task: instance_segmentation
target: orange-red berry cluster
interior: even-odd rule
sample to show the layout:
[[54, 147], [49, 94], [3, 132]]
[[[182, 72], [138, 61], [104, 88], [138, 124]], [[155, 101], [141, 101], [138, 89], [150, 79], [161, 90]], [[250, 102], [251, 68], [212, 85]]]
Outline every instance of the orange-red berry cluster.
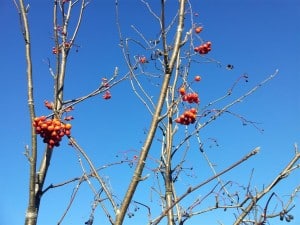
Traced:
[[192, 124], [196, 121], [197, 111], [195, 108], [190, 108], [192, 109], [187, 110], [181, 115], [177, 118], [175, 120], [176, 123], [179, 123], [183, 125], [187, 125]]
[[187, 101], [189, 103], [197, 103], [197, 105], [200, 101], [199, 97], [197, 93], [186, 93], [184, 86], [183, 88], [182, 86], [179, 90], [180, 95], [181, 93], [182, 99], [183, 101]]
[[38, 134], [43, 138], [43, 142], [48, 144], [48, 148], [52, 149], [55, 146], [59, 146], [60, 142], [61, 141], [63, 136], [70, 136], [71, 132], [70, 131], [72, 126], [68, 123], [66, 124], [62, 122], [58, 119], [48, 119], [44, 116], [40, 116], [42, 117], [36, 117], [34, 120], [33, 125], [35, 129], [36, 134]]
[[200, 54], [207, 54], [210, 50], [211, 52], [211, 47], [212, 43], [209, 41], [201, 45], [194, 48], [194, 51], [199, 53]]
[[[187, 125], [195, 123], [197, 115], [197, 110], [194, 108], [190, 108], [192, 109], [187, 110], [177, 118], [176, 117], [175, 122], [183, 125]], [[200, 101], [199, 97], [197, 93], [186, 93], [184, 86], [179, 89], [179, 92], [181, 96], [183, 101], [186, 101], [191, 104], [192, 103], [199, 103]]]
[[199, 97], [197, 93], [187, 93], [189, 94], [184, 94], [186, 95], [182, 96], [182, 100], [185, 101], [187, 101], [189, 103], [197, 103], [197, 105], [200, 101]]

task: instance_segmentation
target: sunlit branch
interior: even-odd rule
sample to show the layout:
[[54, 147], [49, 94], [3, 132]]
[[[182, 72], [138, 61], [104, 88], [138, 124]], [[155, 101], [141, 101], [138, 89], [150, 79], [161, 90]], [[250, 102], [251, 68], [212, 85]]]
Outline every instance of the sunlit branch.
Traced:
[[131, 181], [126, 193], [120, 209], [120, 213], [117, 216], [116, 220], [115, 225], [122, 225], [126, 212], [134, 194], [136, 190], [137, 186], [140, 181], [143, 170], [145, 165], [145, 161], [148, 155], [151, 146], [153, 141], [154, 136], [158, 126], [159, 121], [158, 120], [161, 114], [163, 107], [168, 88], [171, 77], [177, 57], [179, 50], [183, 27], [184, 21], [184, 15], [185, 1], [182, 0], [180, 3], [179, 12], [179, 18], [177, 31], [174, 44], [174, 50], [171, 57], [170, 61], [165, 61], [165, 74], [156, 108], [152, 120], [149, 131], [141, 151], [139, 159]]
[[[81, 25], [83, 14], [84, 10], [88, 3], [84, 0], [82, 0], [81, 6], [80, 9], [79, 15], [76, 26], [71, 39], [70, 40], [70, 41], [72, 45], [75, 41], [75, 39], [78, 33], [80, 25]], [[75, 4], [74, 2], [73, 4]]]
[[59, 33], [58, 23], [57, 19], [58, 20], [57, 16], [58, 12], [58, 0], [56, 0], [54, 1], [53, 12], [53, 23], [54, 39], [55, 49], [57, 50], [56, 59], [55, 75], [54, 77], [55, 81], [54, 88], [54, 109], [58, 109], [59, 108], [58, 105], [57, 93], [59, 92], [58, 88], [60, 69], [60, 63], [61, 55], [57, 53], [59, 53], [59, 38], [58, 31]]
[[26, 213], [25, 224], [28, 225], [35, 225], [37, 221], [38, 210], [39, 208], [39, 204], [37, 200], [40, 196], [37, 196], [38, 188], [36, 182], [36, 175], [37, 153], [37, 140], [35, 132], [35, 128], [32, 126], [35, 116], [34, 98], [33, 89], [33, 78], [32, 67], [31, 44], [30, 32], [27, 15], [29, 8], [29, 4], [26, 8], [23, 0], [20, 0], [18, 5], [15, 0], [14, 3], [18, 12], [20, 20], [20, 24], [25, 44], [25, 54], [27, 69], [26, 68], [27, 82], [27, 96], [29, 112], [31, 128], [31, 150], [28, 154], [28, 158], [30, 163], [29, 180], [29, 196], [27, 209]]

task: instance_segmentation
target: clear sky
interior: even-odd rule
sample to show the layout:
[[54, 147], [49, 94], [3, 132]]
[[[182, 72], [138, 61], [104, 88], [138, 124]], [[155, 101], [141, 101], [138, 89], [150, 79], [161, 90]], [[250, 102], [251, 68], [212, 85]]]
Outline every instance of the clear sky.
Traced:
[[[259, 188], [268, 183], [293, 156], [293, 144], [300, 141], [300, 5], [298, 0], [202, 0], [193, 2], [194, 12], [200, 14], [193, 20], [204, 27], [202, 38], [213, 42], [213, 50], [208, 55], [225, 65], [233, 63], [234, 69], [230, 71], [213, 63], [207, 64], [200, 64], [192, 68], [191, 74], [201, 74], [203, 80], [192, 87], [199, 92], [203, 106], [222, 95], [241, 74], [248, 73], [249, 82], [240, 82], [232, 98], [239, 96], [279, 69], [278, 76], [243, 102], [235, 106], [232, 111], [258, 124], [265, 132], [260, 132], [252, 126], [243, 126], [239, 119], [226, 115], [203, 131], [202, 138], [205, 142], [210, 159], [217, 165], [218, 171], [226, 167], [257, 146], [261, 147], [261, 153], [225, 177], [246, 184], [252, 168], [254, 167], [253, 184]], [[23, 154], [25, 145], [29, 144], [29, 118], [27, 109], [24, 45], [20, 30], [17, 12], [12, 1], [0, 0], [1, 51], [0, 56], [0, 73], [3, 78], [0, 99], [2, 129], [0, 130], [2, 147], [0, 188], [1, 192], [0, 217], [0, 224], [7, 225], [23, 224], [27, 201], [28, 173], [28, 162]], [[129, 82], [125, 81], [111, 90], [112, 98], [107, 102], [99, 96], [78, 105], [73, 113], [74, 118], [72, 132], [98, 166], [121, 159], [127, 151], [129, 158], [138, 152], [149, 125], [149, 115], [147, 111], [131, 90]], [[91, 1], [86, 10], [81, 29], [75, 44], [79, 46], [77, 54], [72, 48], [66, 81], [66, 99], [82, 96], [95, 89], [103, 77], [110, 77], [117, 65], [121, 75], [127, 72], [118, 44], [119, 40], [115, 20], [114, 1]], [[37, 115], [49, 114], [42, 104], [45, 99], [52, 100], [52, 79], [45, 61], [48, 57], [54, 65], [52, 31], [52, 1], [43, 1], [31, 0], [29, 18], [31, 24], [34, 85]], [[120, 1], [120, 18], [121, 26], [126, 37], [139, 38], [129, 25], [134, 25], [149, 39], [155, 39], [160, 32], [155, 21], [139, 0]], [[61, 147], [55, 150], [46, 185], [60, 183], [67, 179], [79, 176], [82, 172], [75, 152], [64, 142]], [[42, 200], [39, 222], [43, 225], [51, 225], [56, 224], [65, 208], [74, 185], [50, 190]], [[83, 224], [88, 218], [93, 199], [87, 185], [83, 185], [71, 214], [66, 217], [64, 224]], [[127, 187], [129, 174], [133, 170], [127, 165], [122, 165], [104, 172], [103, 176], [111, 176], [110, 181], [115, 192], [121, 195]], [[287, 196], [299, 183], [300, 177], [299, 170], [278, 188], [279, 194]], [[215, 217], [230, 224], [230, 215], [220, 212], [203, 217], [212, 224], [217, 224]], [[149, 57], [149, 53], [135, 46], [132, 50], [132, 55], [144, 55]], [[299, 208], [293, 211], [295, 218], [290, 224], [295, 225], [300, 224]], [[197, 179], [206, 179], [209, 175], [196, 173], [192, 184], [197, 183]], [[169, 12], [173, 12], [177, 2], [168, 0]], [[192, 220], [190, 224], [204, 224], [201, 216]], [[194, 165], [198, 163], [192, 156], [187, 165]], [[136, 200], [146, 195], [142, 190], [137, 193]], [[160, 145], [155, 145], [149, 154], [155, 156], [155, 150]], [[271, 225], [284, 224], [277, 219], [271, 222]], [[208, 140], [217, 139], [218, 146]], [[298, 195], [295, 202], [299, 206], [300, 200]], [[145, 65], [143, 69], [147, 70], [150, 65]], [[158, 11], [158, 5], [153, 8]], [[138, 222], [140, 218], [136, 216]]]

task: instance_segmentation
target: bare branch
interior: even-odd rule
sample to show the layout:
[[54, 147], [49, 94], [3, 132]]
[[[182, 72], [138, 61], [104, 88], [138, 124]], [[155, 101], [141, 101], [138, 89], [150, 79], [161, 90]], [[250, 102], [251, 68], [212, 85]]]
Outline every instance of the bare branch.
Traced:
[[[104, 191], [104, 192], [109, 200], [113, 208], [115, 213], [117, 213], [118, 208], [113, 198], [112, 199], [112, 195], [104, 181], [99, 175], [94, 165], [91, 160], [85, 152], [77, 143], [74, 138], [70, 137], [69, 138], [70, 142], [73, 147], [80, 152], [80, 153], [85, 159], [88, 163], [95, 177], [99, 182]], [[111, 218], [110, 216], [109, 218]]]
[[255, 206], [258, 202], [263, 196], [271, 191], [275, 185], [281, 181], [283, 179], [289, 176], [290, 172], [290, 170], [300, 158], [300, 154], [298, 151], [287, 165], [272, 182], [260, 192], [258, 193], [254, 196], [252, 196], [251, 201], [248, 205], [242, 212], [236, 220], [234, 224], [235, 225], [240, 225], [243, 220]]
[[239, 165], [258, 153], [260, 149], [258, 146], [257, 148], [256, 148], [246, 155], [241, 159], [222, 171], [204, 181], [197, 185], [193, 187], [189, 187], [185, 193], [179, 197], [178, 197], [177, 201], [174, 201], [174, 202], [169, 208], [165, 209], [161, 215], [152, 222], [153, 225], [155, 225], [159, 223], [171, 208], [172, 208], [179, 202], [189, 195], [191, 193], [207, 184], [215, 179], [220, 176], [226, 173]]

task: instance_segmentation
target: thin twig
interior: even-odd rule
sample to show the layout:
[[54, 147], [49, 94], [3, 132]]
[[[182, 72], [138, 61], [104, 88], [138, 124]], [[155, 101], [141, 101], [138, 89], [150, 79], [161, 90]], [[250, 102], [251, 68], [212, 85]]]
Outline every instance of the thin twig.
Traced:
[[246, 155], [241, 159], [222, 171], [204, 181], [197, 185], [193, 187], [189, 187], [186, 192], [182, 195], [175, 201], [173, 203], [170, 207], [165, 209], [158, 218], [157, 218], [150, 224], [155, 225], [157, 225], [165, 216], [169, 210], [186, 197], [191, 193], [205, 185], [212, 181], [218, 177], [226, 173], [239, 165], [258, 153], [260, 148], [258, 147], [256, 148]]
[[[91, 169], [94, 174], [95, 177], [99, 182], [105, 193], [111, 204], [116, 214], [118, 209], [116, 204], [112, 197], [112, 195], [104, 181], [99, 175], [91, 160], [85, 152], [78, 144], [73, 137], [69, 137], [70, 142], [73, 147], [80, 152], [80, 153], [85, 159], [88, 163]], [[111, 218], [110, 216], [109, 218]]]

